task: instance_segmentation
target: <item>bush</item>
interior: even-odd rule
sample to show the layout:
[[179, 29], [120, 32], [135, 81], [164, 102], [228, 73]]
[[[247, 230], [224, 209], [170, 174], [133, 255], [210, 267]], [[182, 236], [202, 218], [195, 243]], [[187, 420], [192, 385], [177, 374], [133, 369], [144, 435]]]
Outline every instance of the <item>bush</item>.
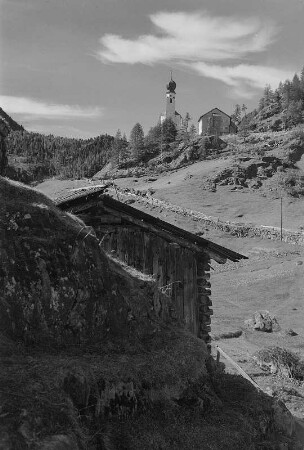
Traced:
[[278, 173], [278, 188], [282, 189], [289, 195], [293, 197], [299, 197], [304, 195], [304, 176], [296, 170], [290, 170], [287, 172], [282, 172]]
[[289, 378], [293, 378], [299, 380], [304, 380], [304, 363], [297, 354], [283, 348], [274, 346], [276, 347], [269, 347], [262, 349], [255, 353], [254, 358], [259, 365], [264, 369], [269, 370], [273, 373], [278, 373]]
[[304, 141], [304, 127], [299, 127], [295, 129], [291, 132], [292, 139], [300, 139], [303, 143]]
[[274, 120], [271, 125], [270, 128], [273, 131], [279, 131], [283, 129], [283, 122], [281, 118], [278, 118]]

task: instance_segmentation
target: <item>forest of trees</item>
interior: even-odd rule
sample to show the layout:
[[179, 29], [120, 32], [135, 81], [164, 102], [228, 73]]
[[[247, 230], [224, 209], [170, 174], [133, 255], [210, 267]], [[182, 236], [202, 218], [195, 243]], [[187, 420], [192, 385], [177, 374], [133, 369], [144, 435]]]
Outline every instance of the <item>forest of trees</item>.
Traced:
[[64, 178], [76, 178], [91, 177], [104, 167], [108, 162], [112, 162], [115, 166], [126, 167], [145, 162], [159, 154], [174, 142], [188, 141], [196, 135], [195, 125], [188, 129], [188, 125], [178, 131], [172, 119], [166, 119], [162, 124], [158, 124], [150, 129], [146, 136], [140, 123], [135, 124], [130, 133], [129, 139], [118, 130], [115, 137], [106, 134], [90, 139], [74, 139], [23, 131], [11, 131], [7, 138], [7, 150], [9, 155], [25, 157], [26, 162], [39, 165], [46, 176], [58, 176]]
[[193, 124], [188, 131], [188, 123], [190, 119], [190, 115], [181, 130], [177, 130], [176, 126], [170, 118], [164, 120], [162, 124], [159, 123], [153, 127], [152, 126], [145, 137], [141, 123], [136, 123], [130, 132], [129, 143], [125, 136], [121, 138], [121, 133], [119, 129], [114, 139], [112, 155], [112, 161], [122, 167], [126, 167], [131, 164], [145, 162], [158, 155], [163, 151], [169, 148], [172, 144], [182, 142], [180, 141], [186, 142], [195, 137], [196, 133], [196, 129]]
[[273, 90], [270, 85], [266, 85], [262, 96], [259, 101], [258, 108], [246, 115], [246, 106], [236, 105], [233, 117], [236, 123], [240, 125], [240, 130], [243, 131], [247, 128], [253, 130], [259, 127], [259, 123], [268, 118], [275, 117], [270, 126], [271, 131], [277, 131], [291, 128], [301, 123], [304, 123], [304, 66], [299, 77], [296, 73], [292, 80], [287, 80], [284, 82], [280, 82], [277, 88]]
[[50, 176], [59, 176], [63, 178], [74, 178], [91, 177], [110, 160], [114, 138], [108, 135], [102, 135], [95, 138], [83, 140], [59, 137], [49, 136], [36, 133], [15, 131], [10, 133], [7, 138], [7, 150], [9, 155], [24, 156], [28, 163], [38, 164], [44, 167], [44, 172]]

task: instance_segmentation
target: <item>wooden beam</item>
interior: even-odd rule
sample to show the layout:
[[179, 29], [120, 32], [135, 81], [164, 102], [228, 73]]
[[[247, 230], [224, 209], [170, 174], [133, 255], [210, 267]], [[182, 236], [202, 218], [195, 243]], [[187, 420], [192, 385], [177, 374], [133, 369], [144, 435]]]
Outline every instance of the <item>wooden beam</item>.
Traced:
[[[121, 218], [111, 215], [94, 215], [90, 214], [88, 220], [96, 225], [101, 224], [121, 224]], [[81, 217], [81, 215], [78, 216]]]
[[227, 258], [222, 257], [218, 254], [212, 251], [213, 250], [208, 250], [207, 253], [209, 254], [210, 258], [216, 261], [217, 263], [221, 264], [225, 264], [227, 262]]

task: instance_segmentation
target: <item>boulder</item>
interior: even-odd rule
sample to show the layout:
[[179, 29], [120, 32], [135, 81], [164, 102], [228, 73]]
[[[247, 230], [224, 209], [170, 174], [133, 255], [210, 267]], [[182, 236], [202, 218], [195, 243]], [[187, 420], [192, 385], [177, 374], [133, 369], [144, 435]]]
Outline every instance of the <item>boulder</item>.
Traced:
[[280, 327], [278, 323], [276, 318], [272, 315], [271, 315], [269, 311], [264, 310], [262, 311], [258, 311], [253, 314], [253, 317], [245, 321], [246, 326], [253, 329], [258, 331], [271, 332], [279, 331]]

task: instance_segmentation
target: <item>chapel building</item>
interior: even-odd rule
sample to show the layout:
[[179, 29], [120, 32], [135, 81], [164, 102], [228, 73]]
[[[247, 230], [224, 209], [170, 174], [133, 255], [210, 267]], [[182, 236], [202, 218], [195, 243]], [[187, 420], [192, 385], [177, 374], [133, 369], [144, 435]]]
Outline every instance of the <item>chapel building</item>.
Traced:
[[237, 133], [237, 127], [230, 116], [218, 108], [214, 108], [201, 116], [198, 121], [198, 135], [220, 135], [233, 133]]

